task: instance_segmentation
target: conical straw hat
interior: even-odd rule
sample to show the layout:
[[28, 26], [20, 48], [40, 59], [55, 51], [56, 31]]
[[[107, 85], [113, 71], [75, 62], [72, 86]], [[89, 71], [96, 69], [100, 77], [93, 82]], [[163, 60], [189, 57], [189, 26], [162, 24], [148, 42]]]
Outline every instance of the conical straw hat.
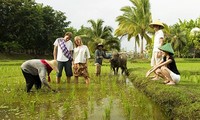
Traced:
[[58, 64], [56, 60], [50, 60], [52, 61], [47, 61], [47, 62], [51, 67], [51, 68], [57, 72], [58, 72]]
[[166, 43], [166, 44], [160, 47], [159, 49], [165, 52], [167, 52], [173, 54], [174, 54], [174, 51], [170, 43]]
[[152, 29], [154, 25], [162, 26], [161, 27], [162, 30], [164, 27], [163, 23], [161, 21], [157, 20], [155, 21], [149, 24], [151, 25], [149, 25]]

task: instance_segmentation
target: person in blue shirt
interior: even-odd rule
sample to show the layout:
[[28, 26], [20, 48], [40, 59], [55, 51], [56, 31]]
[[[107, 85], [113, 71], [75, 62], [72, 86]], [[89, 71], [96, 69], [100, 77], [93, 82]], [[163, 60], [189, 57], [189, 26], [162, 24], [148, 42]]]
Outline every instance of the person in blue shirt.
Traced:
[[109, 59], [111, 57], [107, 56], [106, 55], [106, 54], [104, 50], [103, 49], [103, 45], [104, 44], [100, 43], [97, 45], [97, 49], [95, 51], [95, 66], [96, 72], [95, 70], [96, 76], [100, 76], [101, 72], [101, 69], [103, 58]]

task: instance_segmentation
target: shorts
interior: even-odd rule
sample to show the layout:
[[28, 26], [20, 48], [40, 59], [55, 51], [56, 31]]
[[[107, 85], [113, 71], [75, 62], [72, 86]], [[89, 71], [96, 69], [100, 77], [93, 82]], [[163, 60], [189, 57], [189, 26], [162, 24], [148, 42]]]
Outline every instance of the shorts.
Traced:
[[77, 63], [73, 65], [74, 73], [75, 78], [76, 77], [83, 76], [84, 78], [88, 78], [89, 76], [87, 65], [86, 63]]
[[102, 63], [103, 59], [101, 58], [96, 58], [95, 60], [95, 64], [99, 64], [102, 65]]
[[73, 76], [72, 67], [72, 61], [68, 61], [64, 62], [58, 61], [58, 68], [59, 72], [57, 73], [57, 77], [61, 77], [62, 75], [62, 71], [64, 66], [65, 73], [67, 77], [69, 77]]
[[180, 80], [180, 75], [176, 74], [171, 71], [170, 70], [170, 75], [172, 79], [175, 83], [178, 83]]

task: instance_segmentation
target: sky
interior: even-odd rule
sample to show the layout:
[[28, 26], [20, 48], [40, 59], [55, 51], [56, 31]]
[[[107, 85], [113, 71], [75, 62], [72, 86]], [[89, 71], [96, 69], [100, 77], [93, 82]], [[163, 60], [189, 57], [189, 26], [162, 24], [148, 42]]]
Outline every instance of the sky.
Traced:
[[[47, 5], [51, 6], [54, 10], [58, 10], [59, 11], [64, 12], [67, 17], [67, 21], [71, 21], [70, 27], [71, 26], [78, 29], [83, 25], [87, 27], [91, 26], [90, 25], [90, 24], [86, 22], [91, 19], [93, 20], [102, 19], [104, 22], [103, 26], [110, 26], [115, 30], [117, 27], [118, 23], [115, 21], [117, 16], [119, 16], [123, 14], [124, 13], [119, 10], [123, 7], [126, 6], [133, 6], [129, 0], [34, 0], [38, 3], [42, 3], [45, 7]], [[188, 21], [192, 19], [195, 20], [200, 17], [200, 0], [150, 0], [151, 9], [152, 17], [153, 21], [158, 19], [168, 25], [172, 25], [176, 23], [180, 20], [186, 20]], [[128, 42], [125, 38], [121, 41], [121, 45], [123, 49], [129, 51], [134, 50], [133, 48], [134, 44], [133, 40], [129, 41]]]

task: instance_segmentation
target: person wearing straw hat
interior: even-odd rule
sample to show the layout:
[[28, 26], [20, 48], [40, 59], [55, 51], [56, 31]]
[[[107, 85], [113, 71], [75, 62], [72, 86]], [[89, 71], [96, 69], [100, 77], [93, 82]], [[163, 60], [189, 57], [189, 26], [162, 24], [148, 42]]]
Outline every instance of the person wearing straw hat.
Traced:
[[[153, 39], [154, 37], [153, 41], [154, 41], [152, 53], [151, 64], [151, 66], [155, 66], [156, 65], [162, 60], [162, 56], [161, 52], [158, 48], [162, 46], [164, 41], [164, 34], [162, 30], [164, 27], [163, 23], [158, 20], [157, 20], [153, 22], [149, 25], [149, 26], [154, 29], [155, 33]], [[153, 79], [151, 80], [158, 80], [159, 78], [159, 76], [155, 75]]]
[[153, 72], [154, 72], [158, 75], [164, 79], [164, 83], [168, 85], [174, 85], [180, 81], [180, 74], [177, 68], [176, 63], [173, 56], [174, 54], [174, 50], [173, 50], [171, 45], [170, 43], [166, 43], [166, 44], [162, 46], [159, 48], [162, 52], [163, 56], [163, 60], [158, 64], [152, 68], [146, 73], [146, 77], [147, 77]]
[[96, 73], [95, 71], [96, 75], [96, 76], [100, 76], [101, 72], [101, 67], [103, 59], [103, 58], [107, 59], [111, 58], [108, 56], [106, 56], [106, 54], [104, 50], [103, 49], [103, 44], [101, 43], [99, 43], [96, 48], [97, 48], [95, 51], [95, 65]]
[[50, 78], [50, 74], [52, 70], [56, 70], [54, 71], [58, 72], [57, 63], [57, 61], [55, 60], [47, 61], [49, 60], [41, 59], [31, 59], [33, 60], [28, 60], [24, 62], [21, 66], [21, 69], [23, 74], [26, 81], [26, 91], [29, 92], [31, 91], [33, 85], [35, 85], [36, 90], [37, 89], [40, 89], [42, 85], [42, 83], [46, 86], [47, 86], [49, 90], [51, 90], [55, 92], [55, 90], [51, 88], [46, 79], [46, 75], [48, 75], [48, 79], [49, 83], [51, 81]]

